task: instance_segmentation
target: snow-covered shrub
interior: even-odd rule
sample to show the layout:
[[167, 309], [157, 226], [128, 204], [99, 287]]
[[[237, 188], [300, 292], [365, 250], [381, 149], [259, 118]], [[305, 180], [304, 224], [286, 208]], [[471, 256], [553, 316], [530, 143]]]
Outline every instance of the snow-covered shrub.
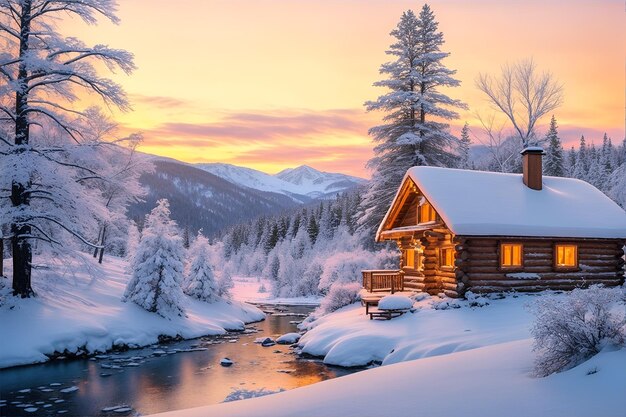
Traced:
[[445, 296], [442, 297], [444, 298], [437, 300], [439, 299], [434, 299], [431, 304], [433, 309], [437, 310], [441, 310], [456, 309], [461, 308], [461, 305], [460, 305], [458, 300], [454, 299], [450, 299]]
[[332, 284], [326, 297], [321, 302], [319, 309], [321, 314], [328, 314], [350, 304], [357, 302], [360, 298], [361, 285], [358, 283], [341, 283], [337, 282]]
[[261, 284], [261, 285], [258, 290], [259, 293], [266, 293], [267, 291], [267, 290], [264, 284]]
[[272, 285], [272, 295], [276, 297], [288, 297], [295, 296], [295, 288], [297, 283], [301, 278], [307, 266], [307, 262], [300, 259], [294, 259], [290, 253], [285, 253], [280, 255], [280, 264], [278, 278], [277, 282]]
[[573, 367], [590, 358], [607, 345], [623, 346], [626, 335], [626, 319], [624, 311], [624, 296], [620, 288], [605, 288], [597, 284], [586, 289], [576, 289], [561, 297], [544, 295], [534, 302], [530, 308], [536, 318], [530, 332], [534, 338], [533, 350], [538, 353], [535, 364], [535, 371], [538, 376], [544, 376]]
[[220, 297], [225, 298], [231, 298], [231, 290], [234, 286], [233, 278], [228, 269], [224, 269], [219, 273], [218, 286], [218, 293]]
[[162, 199], [157, 202], [157, 206], [146, 217], [143, 233], [135, 254], [132, 260], [132, 276], [128, 284], [122, 300], [126, 302], [131, 301], [148, 311], [157, 313], [165, 318], [175, 315], [183, 315], [183, 305], [184, 295], [181, 287], [184, 273], [183, 261], [185, 252], [176, 224], [170, 217], [169, 203], [166, 199]]
[[316, 258], [308, 264], [308, 266], [300, 278], [295, 284], [294, 292], [294, 296], [306, 296], [319, 294], [318, 287], [323, 268], [320, 260]]
[[363, 250], [355, 250], [357, 251], [342, 252], [336, 253], [328, 256], [323, 266], [318, 289], [323, 292], [327, 292], [334, 282], [340, 283], [355, 282], [360, 279], [362, 270], [375, 269], [375, 259], [373, 259], [372, 254]]
[[268, 259], [267, 265], [265, 267], [262, 272], [263, 276], [268, 278], [272, 280], [277, 280], [279, 275], [280, 267], [280, 261], [278, 256], [275, 250], [269, 254]]
[[218, 283], [215, 278], [210, 260], [209, 245], [207, 238], [203, 236], [201, 231], [199, 231], [197, 237], [190, 246], [189, 253], [191, 258], [183, 290], [185, 294], [203, 301], [212, 302], [217, 300], [219, 292]]
[[480, 295], [481, 294], [476, 294], [470, 291], [465, 292], [465, 298], [466, 298], [470, 307], [483, 307], [489, 305], [489, 303], [486, 298]]

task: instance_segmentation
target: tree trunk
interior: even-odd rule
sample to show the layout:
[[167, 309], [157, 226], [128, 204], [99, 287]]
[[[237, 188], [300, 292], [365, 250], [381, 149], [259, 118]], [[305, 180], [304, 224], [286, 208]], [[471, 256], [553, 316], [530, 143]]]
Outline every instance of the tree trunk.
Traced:
[[[32, 231], [30, 225], [15, 222], [11, 225], [13, 260], [13, 293], [24, 298], [29, 297], [34, 294], [31, 285], [32, 249], [30, 239]], [[27, 152], [29, 141], [29, 125], [27, 113], [28, 107], [28, 99], [27, 80], [28, 74], [25, 62], [20, 62], [16, 80], [18, 84], [15, 97], [16, 103], [15, 138], [16, 152], [20, 153]], [[20, 47], [19, 54], [21, 59], [28, 53], [31, 21], [31, 14], [32, 0], [23, 0], [22, 5], [22, 12], [20, 18]], [[12, 181], [11, 196], [12, 206], [24, 208], [30, 205], [30, 196], [28, 191], [31, 185], [30, 178], [25, 177]]]
[[104, 250], [106, 235], [106, 226], [103, 226], [102, 231], [101, 239], [100, 243], [101, 247], [100, 249], [98, 263], [101, 264], [103, 259]]
[[[104, 225], [100, 230], [98, 236], [98, 240], [97, 238], [96, 242], [101, 242], [99, 241], [103, 240], [103, 233]], [[93, 256], [95, 259], [98, 255], [98, 247], [96, 247], [94, 249]]]

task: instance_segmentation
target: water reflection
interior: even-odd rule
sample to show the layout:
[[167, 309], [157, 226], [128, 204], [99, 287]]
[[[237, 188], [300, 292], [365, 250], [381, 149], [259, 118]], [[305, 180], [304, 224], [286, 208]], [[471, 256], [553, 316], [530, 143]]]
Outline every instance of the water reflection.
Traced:
[[[5, 416], [35, 415], [39, 416], [58, 415], [59, 411], [67, 410], [66, 416], [90, 416], [111, 415], [100, 410], [117, 405], [129, 405], [139, 414], [149, 414], [222, 402], [232, 392], [239, 389], [256, 390], [264, 388], [268, 390], [291, 389], [354, 372], [350, 370], [328, 367], [317, 361], [296, 359], [289, 346], [279, 345], [264, 347], [254, 343], [255, 339], [262, 336], [276, 337], [297, 330], [293, 321], [302, 317], [270, 314], [265, 321], [247, 326], [259, 332], [246, 334], [231, 334], [218, 338], [207, 338], [109, 355], [108, 359], [59, 361], [46, 364], [5, 370], [0, 373], [0, 415]], [[205, 350], [155, 356], [155, 352], [191, 349], [206, 348]], [[290, 307], [286, 313], [304, 314], [310, 312], [311, 307]], [[219, 361], [224, 357], [230, 357], [235, 363], [230, 367], [221, 367]], [[80, 389], [72, 393], [62, 393], [59, 389], [76, 386]], [[30, 405], [38, 411], [29, 413], [23, 405]], [[24, 388], [32, 388], [30, 393], [17, 393]], [[59, 382], [62, 386], [49, 386]]]

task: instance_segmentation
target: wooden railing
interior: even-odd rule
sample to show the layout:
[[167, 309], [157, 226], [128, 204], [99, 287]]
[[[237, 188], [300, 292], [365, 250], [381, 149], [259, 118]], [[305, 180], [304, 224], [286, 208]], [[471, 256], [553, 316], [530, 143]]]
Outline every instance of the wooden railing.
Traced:
[[362, 270], [363, 286], [368, 292], [383, 291], [390, 291], [392, 294], [396, 291], [404, 291], [404, 271], [400, 270]]

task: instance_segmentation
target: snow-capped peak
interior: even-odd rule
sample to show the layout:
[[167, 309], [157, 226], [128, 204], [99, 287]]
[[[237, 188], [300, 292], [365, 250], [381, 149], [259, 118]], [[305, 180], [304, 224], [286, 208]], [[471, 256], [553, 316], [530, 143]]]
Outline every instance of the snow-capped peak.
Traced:
[[306, 165], [284, 170], [275, 175], [270, 175], [254, 169], [222, 163], [203, 163], [195, 166], [216, 175], [232, 183], [259, 190], [274, 192], [287, 195], [295, 201], [303, 203], [315, 198], [323, 198], [332, 197], [337, 193], [363, 183], [363, 179], [343, 174], [322, 172]]

